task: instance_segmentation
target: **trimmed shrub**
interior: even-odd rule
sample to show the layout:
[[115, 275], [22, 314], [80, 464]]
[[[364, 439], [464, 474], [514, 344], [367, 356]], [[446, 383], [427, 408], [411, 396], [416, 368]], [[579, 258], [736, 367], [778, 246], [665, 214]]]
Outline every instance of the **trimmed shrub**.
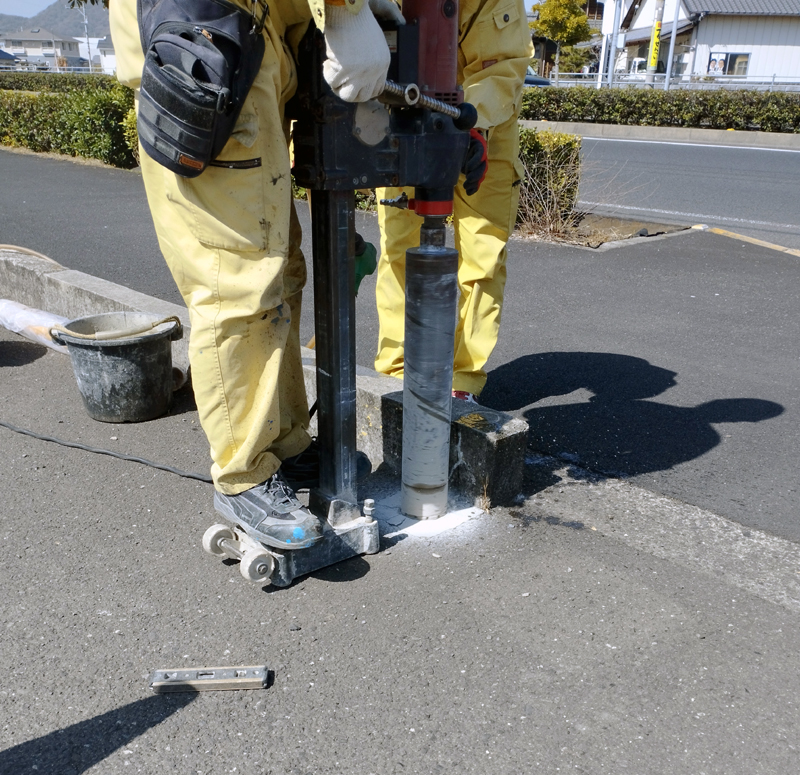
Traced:
[[122, 122], [124, 137], [126, 145], [128, 146], [137, 165], [139, 164], [139, 148], [136, 111], [135, 107], [131, 107]]
[[0, 73], [0, 90], [39, 92], [67, 92], [75, 90], [100, 89], [110, 90], [118, 83], [113, 76], [97, 74], [55, 73], [29, 72], [8, 71]]
[[690, 127], [800, 133], [800, 94], [784, 92], [764, 92], [748, 90], [733, 90], [645, 89], [633, 88], [597, 89], [584, 87], [525, 89], [521, 118], [531, 120], [567, 121], [635, 125]]
[[521, 185], [517, 221], [518, 226], [523, 233], [536, 236], [553, 238], [566, 237], [576, 224], [575, 206], [578, 198], [581, 170], [581, 137], [563, 133], [522, 129], [520, 133], [520, 159], [526, 173]]
[[96, 159], [118, 167], [133, 167], [135, 160], [125, 138], [123, 122], [133, 105], [133, 92], [115, 82], [110, 88], [103, 86], [70, 91], [63, 93], [0, 91], [0, 143], [24, 147], [41, 152], [51, 152]]

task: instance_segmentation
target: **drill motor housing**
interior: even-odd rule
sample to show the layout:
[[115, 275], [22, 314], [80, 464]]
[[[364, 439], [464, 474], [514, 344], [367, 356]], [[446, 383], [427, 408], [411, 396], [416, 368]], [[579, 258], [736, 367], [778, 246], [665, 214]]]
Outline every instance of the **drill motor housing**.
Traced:
[[[463, 121], [432, 110], [395, 101], [389, 107], [376, 101], [360, 104], [346, 103], [336, 97], [322, 77], [322, 64], [325, 58], [325, 39], [312, 25], [299, 46], [298, 92], [287, 107], [287, 115], [294, 119], [294, 176], [297, 184], [312, 190], [341, 191], [392, 186], [414, 186], [417, 211], [422, 215], [447, 215], [451, 213], [453, 194], [469, 144], [469, 129], [474, 121], [474, 111], [467, 105], [462, 111]], [[456, 106], [462, 103], [463, 93], [456, 81], [458, 5], [454, 0], [406, 0], [402, 8], [408, 24], [381, 23], [391, 52], [389, 79], [401, 84], [417, 84], [422, 94]]]

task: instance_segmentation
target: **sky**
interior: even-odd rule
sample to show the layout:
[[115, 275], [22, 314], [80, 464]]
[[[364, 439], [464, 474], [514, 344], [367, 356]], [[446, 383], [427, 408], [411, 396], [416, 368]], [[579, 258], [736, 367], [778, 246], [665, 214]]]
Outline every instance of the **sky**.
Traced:
[[0, 13], [19, 16], [28, 17], [34, 16], [52, 4], [54, 0], [0, 0]]

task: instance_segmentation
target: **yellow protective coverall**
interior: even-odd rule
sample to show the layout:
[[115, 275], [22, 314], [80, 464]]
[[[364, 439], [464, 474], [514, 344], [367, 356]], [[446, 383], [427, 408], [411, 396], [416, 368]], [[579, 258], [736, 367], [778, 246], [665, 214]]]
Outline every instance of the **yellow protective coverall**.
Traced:
[[[191, 326], [190, 355], [193, 385], [201, 423], [209, 441], [213, 463], [211, 471], [217, 490], [233, 496], [265, 481], [279, 468], [280, 461], [305, 449], [311, 441], [306, 431], [309, 420], [300, 353], [299, 330], [301, 294], [306, 280], [306, 263], [300, 249], [300, 228], [292, 205], [290, 164], [284, 106], [296, 89], [296, 68], [286, 39], [302, 34], [312, 17], [320, 28], [324, 27], [324, 0], [270, 0], [264, 32], [266, 47], [263, 63], [242, 109], [234, 134], [219, 156], [219, 160], [261, 160], [261, 166], [243, 169], [209, 168], [192, 180], [173, 174], [141, 152], [140, 161], [149, 205], [162, 252], [188, 308]], [[139, 87], [144, 60], [136, 16], [137, 0], [111, 0], [110, 9], [111, 32], [116, 51], [118, 80], [135, 89]], [[333, 0], [332, 4], [360, 11], [364, 0]], [[250, 0], [233, 0], [238, 5], [250, 11]]]
[[[468, 197], [460, 184], [456, 189], [454, 205], [455, 245], [460, 255], [458, 277], [460, 288], [459, 313], [455, 342], [453, 389], [479, 395], [487, 379], [484, 367], [497, 341], [506, 275], [506, 243], [514, 228], [522, 171], [518, 156], [519, 133], [517, 124], [525, 73], [533, 52], [523, 0], [461, 0], [459, 18], [458, 76], [468, 101], [478, 109], [477, 126], [488, 140], [488, 171], [478, 192]], [[403, 373], [405, 250], [418, 244], [422, 219], [413, 212], [379, 206], [378, 211], [381, 234], [381, 253], [377, 273], [376, 298], [379, 315], [379, 340], [375, 368], [380, 372], [400, 377]], [[389, 188], [378, 190], [378, 198], [393, 198], [405, 189]], [[406, 189], [410, 198], [414, 190]]]

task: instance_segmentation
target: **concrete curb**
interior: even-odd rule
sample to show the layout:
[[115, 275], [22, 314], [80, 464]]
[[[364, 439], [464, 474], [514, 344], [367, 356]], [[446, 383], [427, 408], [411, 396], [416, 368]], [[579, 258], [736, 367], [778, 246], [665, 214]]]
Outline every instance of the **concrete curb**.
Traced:
[[518, 122], [522, 128], [554, 131], [579, 135], [583, 137], [597, 137], [605, 139], [636, 140], [715, 145], [734, 147], [786, 150], [800, 150], [800, 134], [778, 133], [671, 127], [635, 126], [604, 124], [596, 123], [522, 120]]
[[[173, 343], [173, 363], [184, 370], [188, 368], [189, 317], [186, 308], [156, 299], [108, 281], [66, 268], [49, 259], [10, 250], [0, 250], [0, 297], [73, 319], [87, 315], [118, 311], [141, 311], [161, 316], [178, 315], [185, 328], [184, 338]], [[451, 430], [451, 486], [473, 501], [479, 501], [482, 506], [511, 504], [521, 489], [528, 429], [527, 423], [504, 413], [454, 400]], [[384, 462], [399, 473], [402, 459], [402, 381], [362, 367], [357, 367], [357, 446], [368, 455], [375, 468]], [[316, 364], [314, 350], [302, 348], [305, 383], [310, 403], [316, 399]]]
[[100, 313], [123, 311], [142, 311], [163, 317], [177, 315], [186, 330], [183, 339], [173, 342], [173, 364], [184, 371], [188, 370], [188, 340], [189, 320], [187, 308], [157, 299], [105, 280], [78, 271], [67, 269], [54, 261], [30, 254], [8, 250], [0, 250], [0, 296], [28, 306], [72, 319]]

